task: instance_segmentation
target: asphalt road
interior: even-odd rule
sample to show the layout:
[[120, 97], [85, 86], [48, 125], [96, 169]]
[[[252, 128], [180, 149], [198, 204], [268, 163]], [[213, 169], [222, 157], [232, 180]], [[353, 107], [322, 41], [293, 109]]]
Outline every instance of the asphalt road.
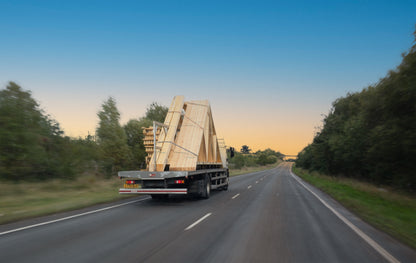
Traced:
[[194, 200], [181, 197], [175, 197], [167, 201], [154, 201], [145, 196], [116, 203], [47, 217], [0, 226], [0, 262], [332, 262], [416, 262], [416, 252], [363, 222], [350, 213], [335, 201], [290, 173], [290, 164], [286, 163], [274, 169], [235, 177], [230, 180], [229, 191], [213, 192], [209, 200]]

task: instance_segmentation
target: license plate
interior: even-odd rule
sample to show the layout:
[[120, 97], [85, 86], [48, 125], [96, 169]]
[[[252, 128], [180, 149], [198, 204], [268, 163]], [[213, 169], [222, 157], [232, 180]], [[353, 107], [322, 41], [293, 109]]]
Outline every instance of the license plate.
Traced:
[[136, 188], [140, 188], [140, 184], [124, 184], [124, 188], [130, 188], [128, 189]]

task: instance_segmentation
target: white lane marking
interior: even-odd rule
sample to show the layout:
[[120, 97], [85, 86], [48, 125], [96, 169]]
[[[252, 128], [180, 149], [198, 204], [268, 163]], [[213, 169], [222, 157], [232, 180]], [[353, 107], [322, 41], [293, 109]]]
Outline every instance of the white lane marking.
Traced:
[[240, 194], [239, 193], [235, 195], [231, 198], [233, 199], [237, 198]]
[[207, 214], [192, 224], [188, 226], [185, 230], [185, 231], [189, 230], [204, 220], [212, 214], [213, 213], [209, 213]]
[[251, 185], [250, 185], [246, 188], [249, 189], [253, 186]]
[[301, 181], [290, 171], [291, 176], [306, 189], [311, 193], [343, 222], [348, 226], [358, 235], [363, 239], [380, 254], [388, 261], [394, 263], [399, 263], [400, 261], [398, 260], [384, 249], [378, 243], [372, 239], [352, 223], [346, 218], [338, 212], [332, 207], [322, 199]]
[[131, 201], [124, 203], [103, 208], [83, 213], [70, 216], [58, 219], [40, 223], [23, 227], [3, 232], [0, 232], [0, 236], [3, 235], [28, 229], [36, 227], [50, 224], [62, 221], [79, 217], [95, 213], [100, 212], [111, 209], [127, 205], [134, 203], [139, 202], [150, 199], [150, 197], [142, 199]]
[[258, 184], [258, 181], [254, 182], [257, 184]]

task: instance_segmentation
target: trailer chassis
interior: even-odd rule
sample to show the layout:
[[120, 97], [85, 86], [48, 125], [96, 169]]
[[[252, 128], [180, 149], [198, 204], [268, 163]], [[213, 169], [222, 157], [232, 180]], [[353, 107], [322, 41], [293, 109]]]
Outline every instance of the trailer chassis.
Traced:
[[165, 197], [171, 194], [174, 195], [189, 195], [198, 196], [204, 198], [209, 198], [211, 190], [227, 190], [229, 182], [229, 172], [228, 168], [216, 168], [212, 169], [204, 169], [192, 171], [165, 171], [161, 172], [139, 171], [122, 171], [118, 173], [119, 178], [125, 180], [124, 187], [119, 189], [119, 194], [149, 194], [155, 199], [163, 196]]

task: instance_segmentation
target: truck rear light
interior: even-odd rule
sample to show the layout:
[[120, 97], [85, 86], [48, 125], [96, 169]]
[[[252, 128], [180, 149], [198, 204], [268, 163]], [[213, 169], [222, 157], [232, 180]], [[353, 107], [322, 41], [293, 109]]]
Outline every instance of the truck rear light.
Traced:
[[129, 184], [135, 184], [135, 181], [133, 180], [128, 180], [124, 183]]
[[175, 183], [178, 184], [183, 184], [186, 182], [183, 180], [176, 180]]

